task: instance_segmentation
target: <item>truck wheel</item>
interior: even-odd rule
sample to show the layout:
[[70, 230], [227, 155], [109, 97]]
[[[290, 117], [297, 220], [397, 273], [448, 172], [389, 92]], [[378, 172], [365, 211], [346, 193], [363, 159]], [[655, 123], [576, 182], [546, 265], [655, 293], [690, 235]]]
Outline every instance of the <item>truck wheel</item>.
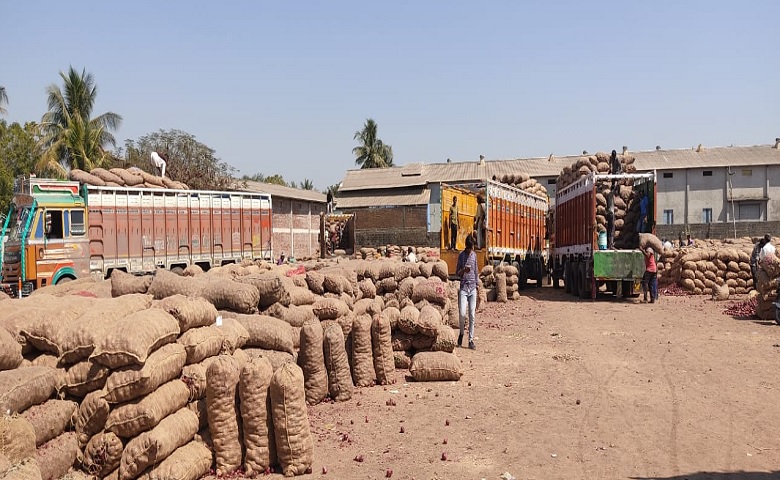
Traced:
[[536, 275], [537, 288], [541, 288], [543, 285], [543, 281], [545, 274], [544, 263], [542, 259], [538, 259], [537, 262], [537, 277]]
[[571, 266], [570, 262], [565, 262], [563, 270], [564, 270], [564, 289], [565, 293], [572, 293], [572, 277], [570, 271], [570, 266]]
[[184, 274], [184, 270], [182, 267], [178, 266], [171, 268], [170, 272], [180, 276], [181, 276]]
[[580, 298], [584, 299], [591, 298], [591, 287], [588, 281], [587, 276], [587, 270], [586, 263], [584, 262], [580, 264], [579, 274], [580, 282], [581, 287], [579, 292]]
[[579, 274], [579, 262], [573, 262], [570, 268], [570, 273], [572, 281], [572, 293], [575, 297], [579, 296], [580, 289], [581, 287], [580, 282], [581, 282]]
[[73, 281], [71, 280], [75, 280], [72, 277], [66, 276], [61, 278], [56, 282], [56, 285], [59, 285], [67, 283]]
[[632, 296], [633, 294], [633, 282], [629, 281], [622, 281], [622, 298], [628, 298]]

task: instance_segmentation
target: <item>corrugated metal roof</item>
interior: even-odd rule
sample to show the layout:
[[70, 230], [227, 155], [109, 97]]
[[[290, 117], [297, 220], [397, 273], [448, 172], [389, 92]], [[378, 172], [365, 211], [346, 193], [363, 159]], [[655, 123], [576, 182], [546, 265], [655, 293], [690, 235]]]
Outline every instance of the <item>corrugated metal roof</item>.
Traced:
[[344, 209], [364, 207], [408, 206], [415, 205], [424, 205], [429, 203], [430, 195], [430, 190], [424, 187], [422, 188], [408, 188], [389, 190], [365, 190], [358, 192], [346, 193], [341, 193], [335, 201], [335, 205], [337, 209]]
[[306, 190], [273, 184], [268, 183], [245, 180], [246, 187], [237, 182], [235, 188], [242, 191], [257, 192], [270, 194], [273, 197], [280, 197], [314, 202], [319, 203], [326, 203], [326, 194], [313, 190]]
[[[570, 165], [583, 156], [573, 155], [536, 158], [486, 161], [483, 166], [476, 161], [444, 163], [416, 164], [412, 167], [403, 166], [379, 169], [366, 169], [348, 170], [340, 187], [340, 192], [357, 191], [367, 189], [384, 189], [426, 185], [428, 183], [471, 181], [478, 181], [506, 174], [524, 172], [533, 177], [556, 177], [564, 167]], [[750, 166], [774, 164], [780, 163], [780, 151], [770, 145], [704, 148], [699, 152], [693, 149], [659, 150], [637, 152], [629, 151], [636, 159], [636, 166], [639, 171], [733, 166]], [[406, 176], [405, 172], [418, 169], [421, 164], [421, 174]]]

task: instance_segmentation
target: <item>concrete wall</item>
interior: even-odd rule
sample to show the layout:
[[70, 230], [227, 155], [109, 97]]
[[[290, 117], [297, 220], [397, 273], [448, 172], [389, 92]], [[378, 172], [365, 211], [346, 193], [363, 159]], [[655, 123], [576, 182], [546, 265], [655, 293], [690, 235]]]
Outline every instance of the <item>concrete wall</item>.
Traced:
[[273, 250], [276, 257], [283, 253], [287, 256], [291, 256], [297, 259], [317, 257], [319, 252], [319, 223], [320, 213], [325, 211], [326, 205], [315, 202], [277, 197], [273, 197]]
[[345, 209], [344, 213], [355, 213], [356, 248], [365, 247], [376, 247], [390, 244], [399, 245], [432, 246], [439, 246], [439, 232], [427, 233], [427, 205], [421, 206], [401, 206], [382, 208], [367, 208]]
[[[687, 231], [690, 231], [693, 238], [705, 239], [706, 238], [719, 239], [734, 238], [734, 223], [729, 222], [702, 224], [689, 224], [687, 228], [683, 225], [656, 225], [656, 233], [659, 238], [666, 238], [672, 241], [677, 241], [681, 235], [684, 241]], [[780, 236], [780, 221], [760, 222], [756, 222], [736, 221], [737, 237], [758, 237], [768, 233], [776, 238]]]

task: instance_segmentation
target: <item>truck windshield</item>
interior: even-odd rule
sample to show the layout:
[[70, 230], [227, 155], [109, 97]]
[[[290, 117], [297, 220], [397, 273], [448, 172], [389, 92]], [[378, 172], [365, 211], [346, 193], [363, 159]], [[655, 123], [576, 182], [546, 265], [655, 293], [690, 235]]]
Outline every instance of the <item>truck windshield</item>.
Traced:
[[18, 208], [13, 206], [12, 209], [9, 213], [9, 220], [7, 232], [8, 240], [12, 242], [20, 241], [24, 229], [27, 223], [28, 218], [31, 212], [29, 207]]

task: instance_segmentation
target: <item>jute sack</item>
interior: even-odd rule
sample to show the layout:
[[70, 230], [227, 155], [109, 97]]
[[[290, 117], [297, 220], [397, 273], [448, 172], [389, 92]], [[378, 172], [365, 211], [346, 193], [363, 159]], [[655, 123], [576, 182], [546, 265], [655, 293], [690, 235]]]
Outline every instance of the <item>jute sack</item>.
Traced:
[[391, 329], [396, 329], [398, 322], [400, 318], [400, 309], [396, 306], [389, 305], [380, 313], [382, 313], [389, 318], [391, 326]]
[[249, 347], [254, 347], [282, 351], [290, 353], [294, 352], [291, 326], [285, 321], [265, 315], [251, 315], [233, 314], [233, 317], [247, 330], [249, 337], [245, 345]]
[[151, 275], [145, 275], [139, 276], [123, 272], [124, 271], [116, 269], [112, 271], [110, 278], [111, 284], [111, 293], [112, 297], [118, 297], [129, 294], [146, 294], [151, 284], [154, 277]]
[[71, 424], [72, 418], [78, 406], [76, 402], [64, 400], [51, 399], [43, 404], [30, 407], [22, 415], [33, 427], [35, 434], [35, 440], [36, 446], [40, 446], [65, 432]]
[[115, 322], [131, 314], [148, 309], [151, 305], [152, 297], [144, 294], [129, 294], [121, 297], [96, 301], [77, 321], [72, 323], [63, 333], [61, 341], [61, 354], [59, 360], [59, 365], [71, 365], [86, 359], [94, 350], [96, 344], [112, 329]]
[[47, 353], [43, 353], [35, 357], [30, 360], [30, 366], [41, 366], [53, 368], [56, 368], [58, 363], [57, 356], [52, 354]]
[[[246, 328], [237, 320], [233, 317], [238, 314], [223, 312], [221, 325], [217, 326], [223, 336], [223, 352], [230, 353], [239, 348], [243, 348], [246, 344], [249, 338], [249, 334]], [[230, 317], [226, 317], [225, 315], [231, 315]]]
[[258, 305], [260, 309], [265, 309], [277, 302], [287, 306], [290, 304], [290, 297], [283, 284], [279, 275], [272, 273], [255, 275], [249, 275], [235, 278], [237, 282], [252, 285], [259, 291], [259, 301]]
[[173, 295], [162, 300], [153, 306], [167, 312], [173, 316], [179, 323], [181, 334], [192, 328], [207, 326], [214, 324], [218, 315], [217, 309], [206, 299], [199, 297], [189, 297], [182, 295]]
[[313, 313], [321, 320], [331, 320], [336, 319], [347, 314], [349, 309], [346, 303], [340, 299], [330, 298], [324, 298], [324, 297], [317, 300], [313, 305]]
[[438, 280], [430, 280], [421, 282], [415, 285], [412, 294], [412, 301], [416, 303], [423, 300], [442, 306], [446, 304], [447, 298], [447, 288], [446, 284]]
[[183, 276], [195, 276], [200, 275], [204, 273], [204, 271], [202, 267], [196, 264], [191, 264], [185, 268], [183, 272]]
[[160, 309], [148, 309], [130, 315], [116, 322], [111, 333], [105, 336], [96, 347], [89, 359], [113, 369], [131, 365], [143, 365], [149, 354], [161, 346], [175, 341], [180, 332], [179, 324], [173, 316]]
[[350, 399], [352, 395], [353, 387], [349, 365], [345, 348], [345, 341], [342, 329], [338, 324], [334, 323], [325, 327], [323, 335], [324, 335], [323, 348], [326, 369], [328, 373], [328, 388], [330, 396], [337, 401], [346, 401]]
[[377, 290], [375, 284], [369, 279], [364, 279], [359, 282], [358, 286], [361, 293], [362, 298], [372, 299], [376, 296]]
[[178, 449], [172, 454], [141, 477], [142, 480], [197, 480], [209, 473], [209, 470], [212, 464], [212, 451], [202, 442], [193, 440], [186, 445]]
[[371, 333], [372, 319], [370, 315], [363, 314], [356, 317], [353, 323], [352, 334], [352, 376], [355, 386], [362, 387], [371, 386], [375, 384], [376, 376], [373, 360], [372, 339]]
[[0, 327], [0, 370], [9, 370], [17, 368], [23, 362], [22, 347], [6, 329]]
[[23, 460], [34, 456], [36, 448], [36, 434], [31, 424], [25, 419], [21, 417], [13, 417], [4, 415], [0, 422], [0, 454], [7, 458], [8, 462], [15, 464]]
[[100, 178], [106, 182], [111, 182], [115, 183], [119, 185], [124, 185], [124, 180], [119, 176], [105, 169], [101, 168], [92, 168], [89, 173]]
[[34, 458], [31, 457], [11, 466], [5, 473], [0, 476], [0, 479], [5, 480], [41, 480], [41, 473], [37, 463]]
[[64, 392], [72, 396], [82, 398], [89, 393], [103, 388], [111, 371], [105, 366], [85, 360], [71, 366], [67, 370], [63, 381], [57, 387], [59, 392]]
[[506, 274], [502, 272], [494, 274], [496, 294], [496, 301], [501, 303], [505, 303], [508, 301], [507, 292]]
[[185, 296], [196, 296], [205, 282], [199, 280], [202, 276], [194, 277], [187, 277], [181, 276], [164, 269], [157, 269], [155, 273], [151, 284], [148, 289], [148, 293], [154, 296], [155, 299], [159, 300], [179, 294]]
[[419, 334], [431, 337], [436, 337], [437, 334], [442, 323], [442, 317], [437, 309], [430, 305], [426, 305], [421, 308], [416, 327]]
[[313, 270], [307, 272], [305, 277], [308, 287], [310, 291], [317, 295], [321, 295], [325, 293], [323, 284], [324, 280], [324, 276], [319, 272]]
[[119, 480], [130, 480], [136, 478], [149, 467], [159, 463], [172, 454], [175, 450], [191, 441], [198, 431], [198, 419], [196, 414], [185, 407], [163, 419], [158, 425], [151, 430], [143, 433], [129, 441], [122, 454], [119, 470]]
[[205, 399], [200, 399], [189, 402], [186, 407], [196, 415], [198, 419], [198, 424], [199, 426], [198, 431], [208, 427], [207, 405]]
[[371, 328], [373, 359], [377, 384], [382, 385], [386, 385], [395, 383], [395, 371], [392, 342], [390, 323], [389, 319], [384, 315], [373, 315]]
[[398, 329], [407, 334], [413, 335], [418, 333], [418, 323], [420, 312], [414, 305], [410, 305], [401, 309], [397, 324]]
[[238, 363], [232, 356], [221, 355], [209, 365], [207, 372], [207, 384], [206, 397], [209, 427], [213, 440], [216, 459], [216, 471], [218, 476], [229, 474], [239, 469], [242, 463], [242, 451], [239, 434], [237, 405], [235, 400], [240, 374]]
[[105, 391], [99, 390], [87, 394], [79, 406], [78, 412], [75, 418], [75, 431], [77, 435], [77, 439], [80, 446], [86, 445], [91, 437], [101, 431], [105, 427], [109, 414], [109, 406], [104, 397]]
[[62, 381], [62, 373], [54, 368], [38, 366], [0, 371], [0, 412], [12, 414], [22, 412], [31, 406], [43, 403], [51, 397], [55, 390], [56, 385]]
[[135, 366], [115, 371], [109, 376], [105, 386], [106, 392], [105, 398], [111, 404], [126, 402], [150, 393], [165, 383], [180, 376], [187, 357], [184, 346], [177, 343], [171, 343], [160, 348], [150, 355], [143, 367]]
[[131, 438], [158, 425], [162, 419], [185, 406], [189, 400], [189, 389], [183, 381], [176, 379], [161, 386], [153, 392], [145, 396], [127, 403], [117, 405], [110, 413], [106, 422], [106, 430], [113, 432], [122, 438]]
[[313, 309], [311, 305], [292, 305], [284, 311], [284, 315], [281, 319], [288, 323], [293, 327], [302, 327], [305, 322], [310, 320], [315, 321], [319, 320], [313, 312]]
[[411, 363], [410, 372], [415, 381], [456, 381], [460, 379], [462, 372], [460, 359], [452, 353], [442, 352], [419, 352], [414, 355]]
[[424, 277], [422, 278], [427, 278], [431, 277], [432, 274], [433, 264], [432, 262], [427, 262], [423, 263], [419, 263], [419, 276]]
[[288, 289], [290, 300], [290, 307], [294, 306], [313, 305], [317, 298], [317, 295], [312, 292], [307, 288], [303, 287], [297, 287]]
[[447, 262], [440, 260], [433, 263], [431, 274], [432, 275], [439, 278], [445, 282], [447, 281], [449, 276]]
[[412, 340], [414, 336], [403, 332], [398, 330], [392, 332], [391, 339], [393, 350], [394, 352], [401, 351], [412, 350]]
[[26, 342], [42, 352], [47, 352], [59, 356], [61, 352], [61, 346], [67, 331], [92, 305], [96, 300], [92, 298], [73, 296], [59, 302], [57, 307], [38, 317], [36, 321], [31, 321], [20, 330], [20, 334], [25, 338]]
[[394, 351], [394, 361], [396, 369], [410, 369], [412, 356], [409, 352], [405, 351]]
[[190, 329], [184, 333], [177, 339], [177, 343], [181, 345], [186, 353], [186, 364], [198, 363], [202, 361], [206, 358], [218, 355], [222, 348], [223, 340], [223, 336], [218, 327], [214, 325], [209, 326], [198, 327]]
[[246, 348], [242, 350], [251, 358], [264, 358], [268, 359], [272, 366], [274, 372], [279, 368], [286, 363], [297, 363], [298, 358], [297, 354], [292, 354], [285, 352], [255, 348]]
[[42, 480], [56, 480], [64, 476], [73, 465], [80, 454], [79, 446], [74, 432], [67, 432], [51, 440], [36, 450], [35, 459], [38, 464], [41, 474]]
[[430, 337], [422, 334], [418, 334], [411, 337], [412, 345], [411, 349], [417, 351], [430, 351], [435, 342], [435, 337]]
[[365, 298], [361, 299], [354, 303], [353, 308], [353, 314], [360, 315], [364, 313], [371, 315], [382, 312], [384, 304], [381, 298]]
[[435, 340], [431, 347], [431, 351], [443, 351], [451, 353], [454, 349], [457, 341], [455, 330], [448, 325], [439, 325], [436, 334]]
[[187, 386], [190, 392], [190, 400], [197, 400], [205, 398], [207, 385], [206, 382], [207, 371], [209, 364], [218, 357], [214, 357], [209, 357], [198, 363], [187, 365], [183, 368], [181, 379]]
[[212, 279], [202, 286], [198, 295], [206, 299], [210, 302], [218, 309], [225, 309], [236, 312], [250, 314], [257, 311], [260, 298], [259, 290], [255, 286], [248, 284], [244, 284], [224, 279]]
[[108, 171], [114, 174], [121, 178], [124, 184], [129, 187], [132, 186], [136, 186], [140, 185], [144, 183], [143, 177], [127, 171], [127, 170], [120, 168], [113, 168]]
[[323, 350], [323, 329], [321, 323], [315, 319], [305, 323], [301, 329], [300, 342], [300, 351], [298, 362], [302, 369], [304, 376], [305, 396], [307, 404], [314, 405], [323, 401], [328, 394], [328, 375], [325, 366], [325, 362]]
[[270, 414], [270, 398], [268, 393], [273, 372], [270, 362], [264, 358], [255, 358], [245, 365], [240, 374], [238, 389], [239, 393], [243, 435], [243, 443], [246, 451], [244, 463], [245, 473], [250, 476], [262, 474], [270, 467], [276, 463], [275, 449], [272, 418]]
[[[305, 400], [303, 372], [296, 364], [288, 363], [275, 372], [271, 380], [270, 391], [275, 440], [279, 463], [285, 476], [302, 475], [311, 470], [313, 459], [313, 444]], [[341, 333], [339, 329], [333, 330]]]
[[84, 457], [82, 463], [82, 467], [91, 474], [99, 478], [103, 478], [119, 467], [123, 450], [123, 443], [114, 433], [108, 432], [100, 432], [92, 437], [87, 444], [84, 450]]

